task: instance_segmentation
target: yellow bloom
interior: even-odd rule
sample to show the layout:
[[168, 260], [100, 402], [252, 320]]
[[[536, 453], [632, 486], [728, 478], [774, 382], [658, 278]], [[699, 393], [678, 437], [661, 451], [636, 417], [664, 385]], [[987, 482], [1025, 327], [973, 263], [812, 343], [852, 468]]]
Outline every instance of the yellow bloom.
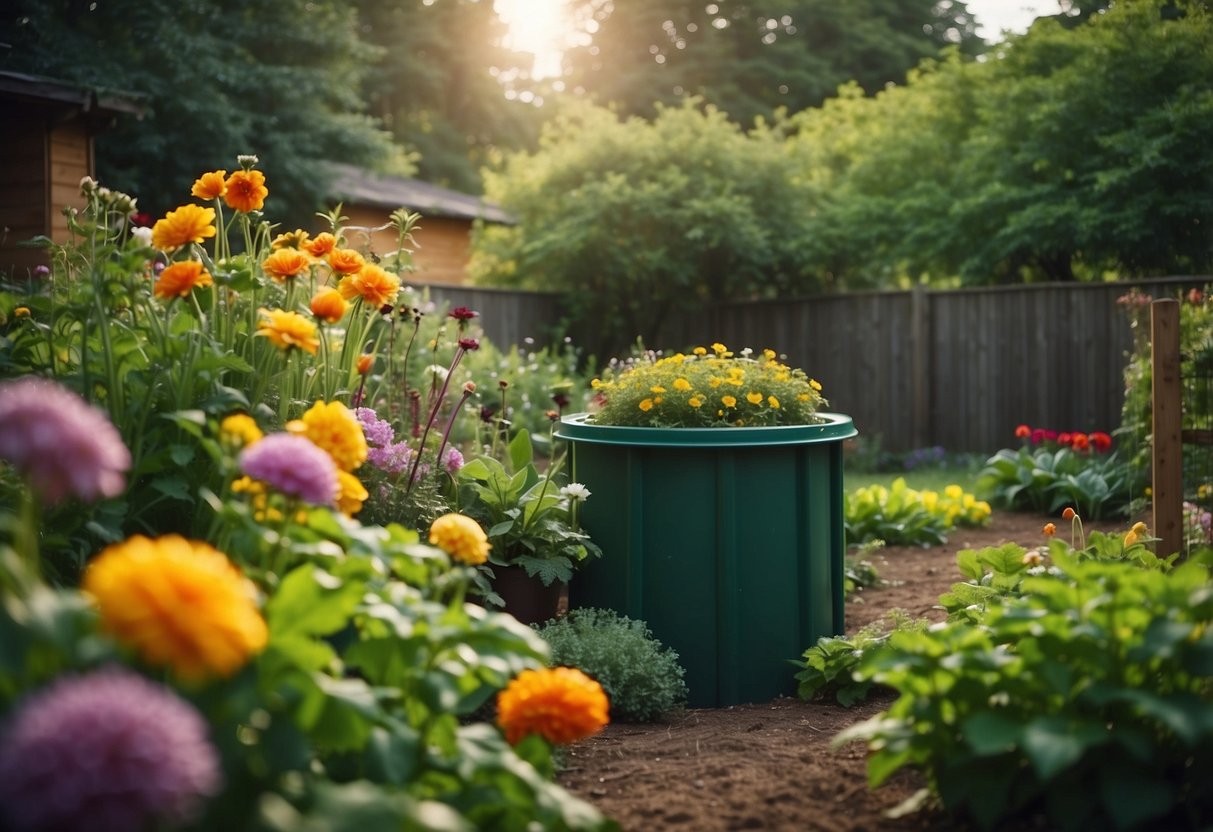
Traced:
[[1148, 534], [1148, 528], [1144, 522], [1137, 522], [1131, 528], [1124, 538], [1124, 547], [1127, 548], [1137, 543], [1140, 537]]
[[778, 399], [773, 395], [768, 397], [768, 405], [773, 409], [780, 409], [780, 403]]
[[771, 349], [767, 348], [763, 350], [763, 357], [769, 361], [774, 359], [776, 357], [776, 353]]
[[814, 379], [810, 379], [809, 384], [812, 389], [818, 392], [822, 391], [822, 385], [818, 381]]
[[673, 386], [675, 390], [683, 392], [691, 390], [692, 386], [688, 380], [680, 377], [673, 382]]
[[322, 232], [315, 237], [300, 244], [299, 247], [303, 249], [313, 256], [318, 258], [323, 257], [331, 252], [335, 248], [337, 241], [334, 235], [328, 232]]
[[170, 251], [191, 243], [201, 243], [205, 239], [215, 237], [215, 208], [188, 204], [169, 212], [154, 224], [152, 231], [152, 241], [154, 247], [163, 251]]
[[222, 197], [226, 191], [226, 170], [217, 170], [204, 174], [194, 182], [191, 191], [191, 195], [199, 199], [210, 200]]
[[275, 237], [271, 243], [271, 248], [275, 250], [286, 248], [303, 249], [307, 245], [310, 240], [310, 236], [309, 232], [298, 228], [291, 232], [285, 232]]
[[696, 346], [692, 351], [694, 355], [699, 356], [704, 356], [707, 352], [706, 348], [700, 346]]
[[342, 278], [337, 288], [345, 299], [350, 300], [356, 297], [362, 297], [366, 305], [376, 310], [383, 306], [394, 302], [400, 289], [400, 281], [398, 277], [373, 264], [366, 264], [359, 272]]
[[197, 261], [188, 260], [171, 264], [164, 269], [157, 278], [153, 286], [153, 294], [159, 298], [169, 300], [175, 298], [188, 296], [194, 288], [213, 285], [212, 277], [203, 268], [203, 264]]
[[171, 535], [153, 539], [137, 535], [103, 550], [86, 571], [82, 588], [97, 601], [102, 629], [118, 641], [134, 649], [147, 664], [169, 667], [187, 682], [232, 675], [266, 645], [268, 630], [256, 607], [254, 587], [222, 553], [205, 543]]
[[343, 470], [338, 470], [339, 491], [336, 505], [338, 510], [347, 516], [352, 517], [361, 511], [363, 504], [369, 495], [366, 489], [356, 476]]
[[437, 546], [457, 561], [470, 565], [477, 565], [486, 561], [491, 547], [483, 530], [472, 518], [456, 513], [451, 513], [438, 517], [431, 525], [428, 542]]
[[649, 388], [651, 393], [659, 394], [667, 392], [666, 388], [660, 385], [655, 385]]
[[307, 271], [311, 262], [305, 253], [297, 249], [291, 248], [281, 248], [272, 252], [263, 263], [264, 272], [278, 282], [284, 282]]
[[654, 404], [653, 399], [649, 398], [644, 398], [638, 405], [639, 409], [644, 412], [649, 412], [653, 408]]
[[234, 210], [245, 213], [261, 210], [264, 204], [264, 199], [268, 194], [268, 190], [265, 185], [265, 175], [259, 170], [239, 170], [232, 173], [227, 182], [224, 197], [226, 204]]
[[715, 354], [721, 356], [725, 355], [727, 352], [727, 347], [721, 343], [717, 342], [712, 344], [711, 347]]
[[263, 308], [258, 311], [264, 318], [259, 322], [256, 335], [268, 337], [276, 346], [283, 350], [300, 348], [315, 356], [319, 346], [316, 325], [298, 313], [277, 309], [267, 309]]
[[696, 395], [691, 397], [688, 401], [689, 405], [694, 408], [699, 408], [704, 404], [705, 400], [699, 395]]
[[301, 418], [288, 423], [285, 428], [291, 433], [304, 436], [329, 454], [340, 471], [350, 472], [360, 467], [367, 458], [368, 448], [364, 432], [353, 412], [339, 401], [327, 402], [317, 401]]
[[954, 500], [962, 499], [964, 497], [964, 493], [962, 487], [956, 484], [950, 484], [944, 488], [944, 493], [947, 498]]
[[346, 312], [348, 304], [337, 289], [330, 287], [324, 287], [319, 290], [311, 300], [310, 308], [314, 316], [329, 323], [335, 323], [341, 320]]
[[763, 395], [758, 392], [752, 391], [746, 395], [746, 400], [752, 404], [760, 404], [763, 400]]
[[522, 671], [497, 697], [498, 720], [509, 743], [516, 744], [530, 734], [539, 734], [552, 744], [566, 744], [595, 735], [609, 722], [609, 706], [607, 697], [600, 684], [576, 668], [559, 667]]
[[726, 395], [721, 398], [722, 403], [727, 407], [732, 408], [736, 406], [737, 402], [736, 398], [730, 395]]
[[20, 306], [13, 309], [13, 314], [14, 318], [28, 317], [32, 314], [29, 308], [24, 306]]
[[263, 434], [256, 422], [251, 416], [243, 413], [235, 413], [224, 418], [220, 424], [220, 438], [226, 444], [243, 448], [251, 445], [263, 438]]
[[366, 262], [364, 257], [358, 252], [352, 249], [334, 249], [328, 253], [327, 261], [331, 268], [335, 271], [345, 275], [355, 274], [361, 270]]

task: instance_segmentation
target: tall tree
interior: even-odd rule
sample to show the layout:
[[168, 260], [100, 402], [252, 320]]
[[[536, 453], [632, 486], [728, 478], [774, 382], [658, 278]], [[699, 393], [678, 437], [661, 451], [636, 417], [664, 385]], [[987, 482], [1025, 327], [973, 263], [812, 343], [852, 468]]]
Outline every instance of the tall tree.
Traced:
[[686, 95], [699, 95], [729, 113], [734, 120], [745, 125], [782, 107], [792, 112], [820, 104], [844, 83], [852, 80], [869, 93], [904, 79], [907, 70], [951, 44], [973, 54], [984, 46], [976, 34], [976, 23], [963, 2], [930, 0], [721, 0], [570, 0], [593, 39], [565, 56], [571, 84], [593, 95], [601, 103], [616, 103], [627, 113], [651, 115], [654, 102], [671, 103]]
[[150, 113], [141, 123], [127, 120], [98, 140], [98, 172], [106, 184], [136, 194], [145, 210], [160, 212], [187, 198], [191, 182], [203, 171], [217, 168], [234, 169], [238, 154], [258, 154], [272, 195], [265, 210], [271, 218], [303, 222], [324, 203], [326, 184], [317, 162], [334, 159], [409, 169], [386, 135], [365, 112], [357, 90], [373, 51], [357, 37], [353, 12], [339, 0], [144, 0], [137, 8], [120, 0], [15, 0], [13, 11], [0, 19], [4, 40], [13, 45], [0, 66], [145, 95]]

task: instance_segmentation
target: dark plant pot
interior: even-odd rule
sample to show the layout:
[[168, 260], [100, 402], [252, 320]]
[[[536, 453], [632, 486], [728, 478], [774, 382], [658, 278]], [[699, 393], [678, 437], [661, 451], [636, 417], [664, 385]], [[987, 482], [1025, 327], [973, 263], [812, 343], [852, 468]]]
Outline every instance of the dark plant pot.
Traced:
[[491, 583], [493, 588], [505, 603], [504, 610], [523, 624], [542, 624], [556, 616], [564, 584], [555, 581], [546, 587], [539, 578], [529, 576], [522, 567], [514, 566], [502, 566], [491, 564], [495, 576]]
[[595, 425], [580, 414], [563, 418], [558, 436], [571, 442], [572, 478], [588, 487], [592, 495], [580, 511], [581, 524], [603, 551], [604, 556], [581, 567], [570, 584], [570, 608], [603, 607], [646, 622], [656, 637], [677, 653], [686, 672], [691, 707], [716, 707], [763, 701], [795, 692], [793, 661], [821, 637], [844, 633], [844, 552], [842, 442], [857, 433], [849, 416], [825, 413], [817, 425], [740, 428], [638, 428]]

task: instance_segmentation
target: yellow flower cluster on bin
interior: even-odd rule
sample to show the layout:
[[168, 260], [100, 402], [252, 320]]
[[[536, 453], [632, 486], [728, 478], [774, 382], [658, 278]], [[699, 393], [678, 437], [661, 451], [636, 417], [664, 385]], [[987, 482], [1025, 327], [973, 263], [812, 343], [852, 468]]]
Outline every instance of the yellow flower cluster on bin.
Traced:
[[827, 403], [821, 394], [821, 384], [804, 373], [781, 362], [773, 350], [767, 349], [756, 355], [749, 348], [735, 352], [717, 342], [711, 346], [640, 361], [608, 373], [591, 383], [601, 405], [593, 417], [596, 424], [659, 427], [715, 427], [813, 424], [820, 421], [816, 411]]

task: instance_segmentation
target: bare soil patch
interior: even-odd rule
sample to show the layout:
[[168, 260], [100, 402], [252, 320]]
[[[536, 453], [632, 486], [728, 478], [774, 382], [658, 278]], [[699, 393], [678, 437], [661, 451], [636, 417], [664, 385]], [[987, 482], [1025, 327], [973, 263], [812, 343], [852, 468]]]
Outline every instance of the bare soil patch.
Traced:
[[[848, 710], [829, 700], [810, 702], [789, 698], [722, 709], [693, 709], [670, 715], [666, 722], [651, 724], [612, 724], [600, 735], [570, 747], [559, 781], [569, 790], [592, 803], [627, 830], [827, 830], [831, 832], [863, 832], [867, 830], [963, 830], [938, 812], [925, 811], [893, 820], [884, 813], [921, 789], [924, 780], [913, 773], [901, 772], [875, 792], [867, 788], [866, 749], [857, 743], [831, 750], [830, 742], [841, 729], [874, 715], [893, 701], [891, 695], [883, 692]], [[847, 604], [847, 628], [850, 633], [899, 607], [914, 617], [943, 618], [935, 606], [940, 595], [961, 578], [954, 561], [957, 551], [1011, 542], [1031, 546], [1043, 543], [1042, 526], [1049, 519], [1033, 515], [996, 512], [986, 529], [957, 529], [946, 545], [931, 548], [889, 547], [871, 558], [888, 586], [862, 591], [861, 602]], [[1123, 528], [1120, 523], [1087, 524], [1087, 531]], [[1059, 533], [1069, 535], [1068, 524], [1058, 523]]]

